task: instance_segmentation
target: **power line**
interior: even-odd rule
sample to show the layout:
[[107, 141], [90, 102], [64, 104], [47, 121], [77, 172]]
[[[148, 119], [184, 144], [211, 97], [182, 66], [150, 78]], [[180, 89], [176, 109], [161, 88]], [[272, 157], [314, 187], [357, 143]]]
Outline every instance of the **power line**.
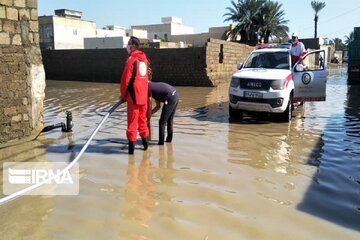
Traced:
[[[340, 29], [329, 33], [323, 34], [326, 35], [332, 35], [337, 33], [342, 32], [345, 34], [345, 31], [350, 31], [348, 29], [342, 28]], [[351, 33], [349, 32], [348, 32], [349, 34]], [[360, 22], [359, 23], [360, 25]]]
[[338, 18], [343, 16], [351, 12], [353, 12], [360, 8], [360, 6], [357, 7], [353, 9], [343, 13], [336, 16], [323, 21], [320, 21], [319, 24], [322, 24], [330, 22], [337, 19]]
[[[359, 9], [360, 7], [359, 5], [358, 7], [354, 8], [352, 8], [352, 9], [338, 15], [331, 18], [325, 19], [327, 20], [320, 21], [319, 20], [318, 25], [322, 25], [337, 19], [347, 14], [355, 11]], [[310, 29], [314, 27], [312, 25], [311, 27], [307, 27], [302, 30], [305, 30]]]

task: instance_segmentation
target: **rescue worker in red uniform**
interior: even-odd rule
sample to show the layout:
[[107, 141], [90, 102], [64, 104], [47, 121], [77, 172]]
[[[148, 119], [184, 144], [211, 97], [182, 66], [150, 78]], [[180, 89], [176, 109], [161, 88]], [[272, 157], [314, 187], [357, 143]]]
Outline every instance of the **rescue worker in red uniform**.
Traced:
[[128, 154], [134, 154], [134, 148], [137, 137], [137, 132], [138, 130], [145, 150], [148, 148], [148, 139], [149, 132], [147, 124], [147, 106], [148, 84], [148, 62], [145, 53], [139, 50], [140, 43], [139, 39], [135, 37], [130, 37], [127, 48], [129, 55], [126, 61], [124, 69], [122, 74], [120, 86], [120, 99], [127, 101], [127, 138], [129, 142]]

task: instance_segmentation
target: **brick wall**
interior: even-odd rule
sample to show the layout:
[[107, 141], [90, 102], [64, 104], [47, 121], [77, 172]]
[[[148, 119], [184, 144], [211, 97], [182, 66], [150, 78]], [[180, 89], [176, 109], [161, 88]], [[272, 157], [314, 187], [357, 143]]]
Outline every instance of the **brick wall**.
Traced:
[[245, 61], [248, 56], [253, 49], [254, 51], [254, 47], [242, 44], [230, 42], [214, 39], [210, 39], [207, 44], [206, 49], [206, 70], [209, 77], [211, 81], [214, 86], [224, 83], [228, 83], [230, 80], [232, 75], [236, 70], [237, 64]]
[[40, 51], [38, 46], [39, 40], [37, 14], [37, 0], [2, 0], [0, 4], [0, 83], [0, 145], [10, 141], [34, 135], [42, 126], [42, 114], [45, 83], [45, 78]]
[[[244, 61], [253, 48], [245, 45], [218, 40], [210, 39], [206, 47], [166, 49], [142, 49], [150, 59], [155, 81], [163, 81], [178, 86], [215, 86], [222, 83], [228, 83], [232, 75], [236, 70], [236, 64]], [[42, 53], [47, 79], [58, 80], [72, 80], [119, 83], [119, 82], [127, 54], [125, 49], [87, 49], [83, 50], [43, 50]], [[223, 62], [219, 64], [220, 50], [222, 44], [223, 46]]]

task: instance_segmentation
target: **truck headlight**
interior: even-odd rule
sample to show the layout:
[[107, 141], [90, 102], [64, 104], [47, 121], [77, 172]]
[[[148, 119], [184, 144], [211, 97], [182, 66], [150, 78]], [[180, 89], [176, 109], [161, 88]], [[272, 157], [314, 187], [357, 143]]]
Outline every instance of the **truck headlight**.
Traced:
[[271, 85], [270, 85], [273, 90], [283, 90], [285, 87], [285, 81], [284, 79], [282, 80], [275, 80], [271, 81]]
[[237, 77], [232, 77], [231, 81], [230, 86], [235, 88], [239, 86], [240, 84], [240, 79]]

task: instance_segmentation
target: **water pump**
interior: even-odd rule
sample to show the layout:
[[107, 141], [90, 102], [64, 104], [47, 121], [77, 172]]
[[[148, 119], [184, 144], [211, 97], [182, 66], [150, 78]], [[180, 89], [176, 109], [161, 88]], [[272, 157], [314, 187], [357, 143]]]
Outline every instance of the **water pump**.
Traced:
[[73, 124], [72, 119], [72, 115], [71, 111], [66, 111], [66, 124], [62, 122], [55, 124], [44, 127], [42, 131], [40, 132], [47, 132], [57, 128], [61, 128], [62, 132], [72, 132]]
[[72, 132], [73, 123], [72, 120], [72, 115], [71, 111], [66, 111], [66, 124], [63, 128], [62, 126], [62, 131], [65, 132]]

